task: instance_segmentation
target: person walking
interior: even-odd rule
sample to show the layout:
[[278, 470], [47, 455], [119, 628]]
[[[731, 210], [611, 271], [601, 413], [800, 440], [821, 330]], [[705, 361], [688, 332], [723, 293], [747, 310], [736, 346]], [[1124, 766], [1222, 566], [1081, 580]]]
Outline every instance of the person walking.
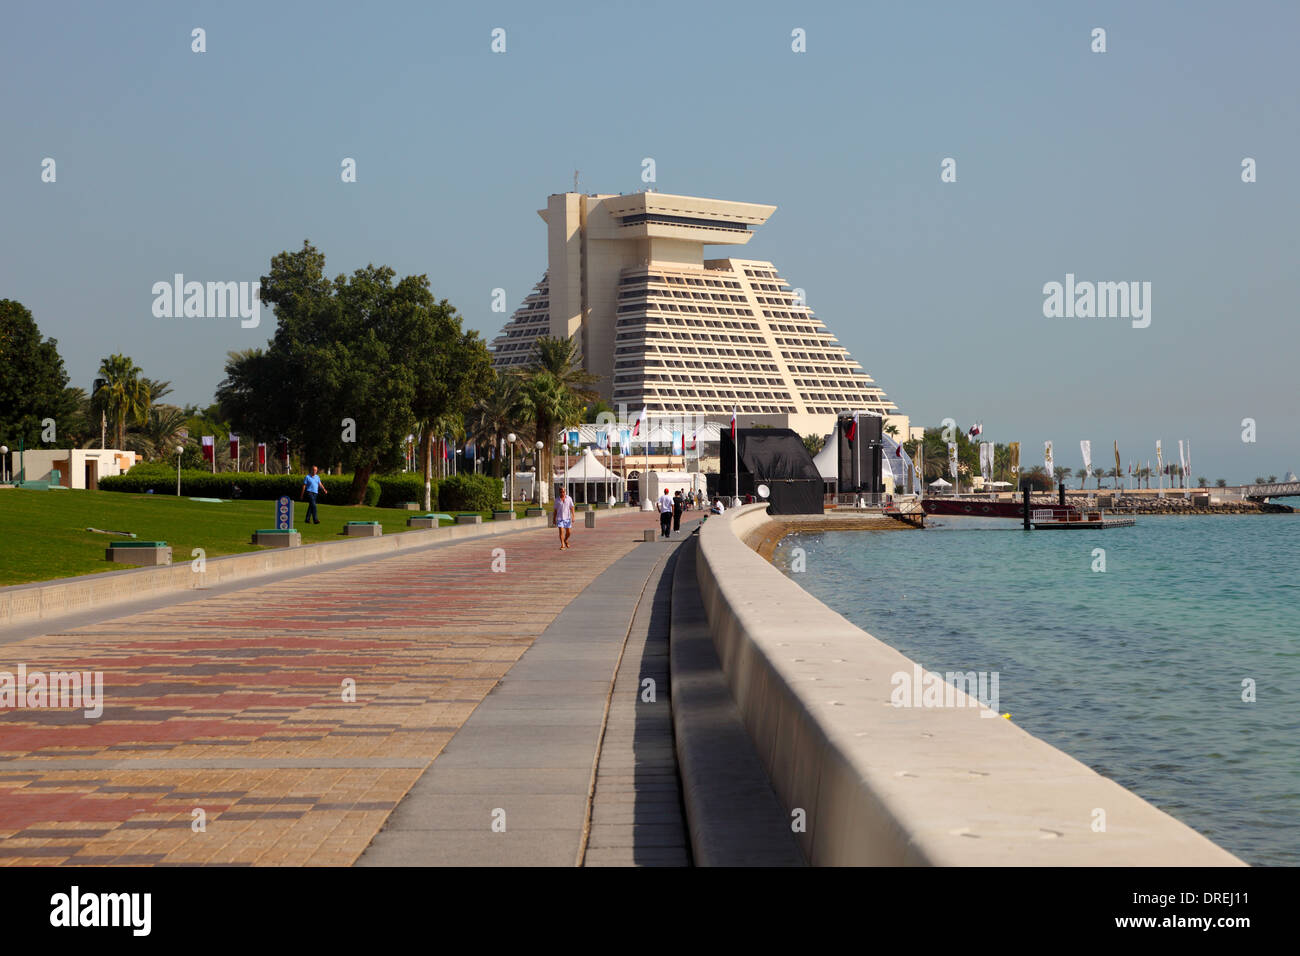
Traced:
[[680, 489], [673, 495], [673, 507], [672, 511], [673, 517], [673, 533], [680, 532], [680, 523], [684, 505], [684, 498]]
[[560, 542], [560, 550], [568, 549], [572, 525], [573, 509], [573, 500], [567, 496], [565, 488], [561, 486], [554, 505], [553, 520], [557, 528]]
[[311, 473], [305, 476], [303, 485], [300, 489], [300, 501], [305, 491], [309, 502], [305, 523], [320, 523], [317, 511], [317, 498], [320, 493], [329, 494], [318, 474], [318, 466], [312, 466]]
[[670, 538], [670, 531], [673, 514], [673, 500], [669, 495], [666, 487], [657, 501], [658, 510], [660, 515], [661, 537], [666, 538]]

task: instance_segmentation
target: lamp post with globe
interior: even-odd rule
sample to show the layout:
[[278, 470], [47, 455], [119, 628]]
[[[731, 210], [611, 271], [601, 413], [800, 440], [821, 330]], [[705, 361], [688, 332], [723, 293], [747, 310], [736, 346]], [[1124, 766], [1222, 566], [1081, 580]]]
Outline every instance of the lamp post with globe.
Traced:
[[540, 506], [544, 503], [544, 498], [540, 476], [540, 463], [544, 446], [544, 442], [540, 440], [535, 442], [534, 477], [536, 504]]
[[9, 451], [8, 445], [0, 445], [0, 482], [5, 482], [8, 476], [7, 465], [7, 458]]
[[509, 464], [510, 473], [509, 478], [509, 499], [512, 510], [514, 506], [514, 497], [513, 497], [515, 478], [514, 473], [513, 458], [514, 446], [518, 436], [512, 432], [507, 435], [507, 441], [510, 449]]
[[184, 450], [184, 446], [179, 445], [174, 449], [177, 457], [177, 496], [179, 497], [181, 493], [181, 463]]

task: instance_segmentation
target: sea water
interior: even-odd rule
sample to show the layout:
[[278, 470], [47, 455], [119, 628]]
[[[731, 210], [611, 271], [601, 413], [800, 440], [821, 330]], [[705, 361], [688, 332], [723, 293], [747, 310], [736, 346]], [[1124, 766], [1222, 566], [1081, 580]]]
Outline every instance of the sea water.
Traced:
[[[1123, 785], [1252, 865], [1300, 865], [1300, 514], [1228, 516], [1149, 516], [1129, 528], [1024, 532], [1017, 522], [929, 517], [925, 531], [800, 533], [784, 539], [773, 557], [774, 564], [838, 613], [932, 671], [998, 671], [1001, 707], [1018, 725]], [[791, 561], [795, 547], [804, 549], [802, 561]]]

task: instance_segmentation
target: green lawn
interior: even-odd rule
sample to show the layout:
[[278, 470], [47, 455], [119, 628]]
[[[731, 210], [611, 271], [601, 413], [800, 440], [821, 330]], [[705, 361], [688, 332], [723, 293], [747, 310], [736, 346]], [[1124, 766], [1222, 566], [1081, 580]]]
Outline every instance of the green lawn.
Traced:
[[[0, 488], [0, 586], [127, 568], [104, 560], [104, 550], [113, 540], [131, 540], [120, 536], [88, 532], [87, 528], [134, 532], [138, 540], [165, 540], [173, 549], [173, 563], [190, 560], [193, 548], [204, 548], [207, 557], [265, 549], [250, 544], [252, 531], [275, 527], [273, 500], [202, 502], [183, 497], [72, 490], [44, 491]], [[295, 502], [295, 523], [305, 543], [343, 540], [342, 527], [345, 521], [380, 521], [385, 534], [406, 532], [406, 517], [424, 512], [354, 506], [318, 505], [320, 525], [304, 523], [307, 502]], [[516, 508], [522, 518], [524, 505]]]

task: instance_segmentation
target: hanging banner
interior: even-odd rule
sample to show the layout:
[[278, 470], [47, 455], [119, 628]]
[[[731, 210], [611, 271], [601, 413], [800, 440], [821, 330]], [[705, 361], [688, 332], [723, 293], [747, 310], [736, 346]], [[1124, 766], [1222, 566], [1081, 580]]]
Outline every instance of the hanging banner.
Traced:
[[1157, 467], [1157, 472], [1163, 475], [1163, 470], [1164, 466], [1163, 461], [1161, 440], [1157, 440], [1156, 443]]
[[231, 433], [229, 437], [229, 449], [233, 467], [236, 472], [239, 470], [240, 450], [240, 440], [237, 434]]
[[266, 457], [267, 447], [266, 443], [257, 443], [257, 462], [260, 467], [266, 464]]
[[987, 442], [980, 442], [979, 447], [980, 467], [982, 480], [986, 485], [990, 480], [990, 476], [993, 469], [993, 443]]
[[620, 432], [620, 441], [621, 451], [624, 456], [631, 454], [632, 447], [631, 432], [629, 429], [622, 429]]
[[923, 474], [922, 469], [922, 464], [923, 446], [918, 442], [917, 455], [912, 461], [914, 476], [914, 493], [918, 493], [922, 487]]
[[683, 435], [680, 430], [673, 430], [671, 434], [672, 436], [672, 455], [684, 455]]
[[1055, 482], [1055, 468], [1053, 458], [1053, 449], [1051, 440], [1045, 443], [1045, 467], [1048, 475], [1049, 481]]
[[201, 438], [202, 444], [202, 448], [203, 458], [208, 461], [213, 461], [215, 453], [215, 436], [206, 435]]
[[1120, 455], [1118, 448], [1117, 441], [1114, 442], [1115, 473], [1117, 480], [1117, 488], [1118, 486], [1118, 478], [1122, 475], [1123, 471]]
[[949, 442], [948, 447], [949, 467], [951, 478], [956, 479], [958, 475], [958, 445], [954, 442]]
[[1090, 440], [1081, 440], [1080, 445], [1084, 466], [1084, 477], [1090, 477], [1092, 473], [1091, 466], [1091, 447]]
[[1011, 479], [1013, 483], [1018, 487], [1020, 474], [1019, 460], [1020, 452], [1020, 442], [1012, 442], [1008, 444], [1008, 457]]

